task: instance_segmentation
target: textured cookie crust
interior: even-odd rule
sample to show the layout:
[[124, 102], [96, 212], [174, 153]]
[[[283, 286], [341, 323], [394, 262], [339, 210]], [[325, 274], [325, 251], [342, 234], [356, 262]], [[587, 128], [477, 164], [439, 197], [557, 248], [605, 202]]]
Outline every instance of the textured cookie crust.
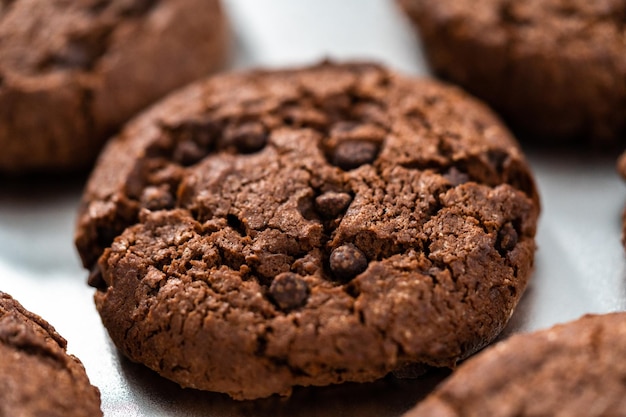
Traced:
[[623, 355], [626, 350], [626, 313], [614, 313], [605, 315], [588, 315], [576, 321], [531, 334], [518, 335], [487, 349], [463, 365], [437, 389], [404, 417], [527, 417], [534, 416], [579, 417], [626, 416], [626, 362]]
[[513, 125], [522, 131], [552, 139], [569, 139], [579, 137], [601, 141], [615, 140], [626, 135], [626, 0], [589, 1], [585, 0], [398, 0], [419, 29], [432, 65], [439, 74], [463, 86], [495, 107]]
[[15, 173], [68, 170], [89, 167], [106, 138], [133, 114], [169, 91], [187, 83], [219, 67], [224, 62], [226, 51], [226, 33], [225, 20], [218, 0], [0, 0], [0, 150], [0, 172]]
[[6, 293], [0, 292], [0, 416], [34, 417], [38, 416], [55, 417], [87, 417], [102, 416], [99, 390], [90, 384], [82, 364], [76, 357], [66, 354], [66, 341], [57, 333], [53, 327], [40, 317], [24, 309], [19, 303]]
[[135, 120], [107, 146], [86, 188], [75, 241], [86, 267], [93, 269], [89, 282], [98, 288], [95, 298], [101, 317], [115, 343], [128, 356], [184, 386], [224, 392], [238, 399], [289, 393], [293, 385], [321, 385], [346, 381], [370, 381], [413, 362], [448, 367], [485, 345], [500, 332], [524, 290], [532, 265], [538, 204], [533, 180], [518, 146], [492, 114], [460, 91], [435, 82], [407, 79], [372, 64], [324, 64], [299, 70], [220, 75], [195, 84], [175, 94]]

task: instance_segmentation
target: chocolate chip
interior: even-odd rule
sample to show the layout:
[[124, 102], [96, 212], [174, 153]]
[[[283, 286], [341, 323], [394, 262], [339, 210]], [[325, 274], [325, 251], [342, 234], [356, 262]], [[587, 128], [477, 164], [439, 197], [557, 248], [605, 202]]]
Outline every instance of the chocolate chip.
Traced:
[[213, 120], [206, 118], [201, 118], [194, 120], [186, 120], [172, 125], [164, 124], [162, 128], [166, 136], [170, 138], [175, 145], [188, 142], [192, 142], [200, 149], [205, 149], [205, 153], [211, 151], [220, 128], [219, 124]]
[[499, 149], [490, 149], [487, 153], [487, 157], [491, 166], [493, 167], [494, 171], [498, 173], [502, 173], [505, 164], [510, 155], [505, 150]]
[[149, 186], [144, 189], [141, 195], [140, 201], [143, 208], [153, 211], [173, 208], [175, 204], [174, 198], [169, 191], [169, 187], [166, 185], [161, 186]]
[[271, 297], [280, 309], [288, 311], [303, 306], [307, 301], [309, 293], [309, 289], [307, 284], [299, 275], [289, 272], [285, 272], [276, 276], [270, 286], [269, 291]]
[[315, 210], [325, 218], [333, 218], [344, 212], [351, 202], [352, 198], [349, 194], [329, 191], [316, 197], [315, 202]]
[[174, 151], [173, 156], [174, 161], [184, 166], [190, 166], [196, 163], [202, 159], [208, 153], [197, 144], [193, 141], [184, 141], [179, 143], [178, 143]]
[[248, 122], [243, 124], [235, 126], [230, 126], [225, 129], [222, 146], [223, 148], [234, 147], [239, 153], [253, 153], [262, 149], [267, 144], [268, 136], [265, 128], [261, 123], [255, 122]]
[[330, 256], [330, 268], [334, 276], [341, 281], [348, 281], [367, 269], [368, 261], [364, 253], [352, 244], [345, 244], [333, 250]]
[[516, 245], [518, 241], [518, 234], [511, 222], [507, 222], [501, 229], [498, 233], [498, 238], [496, 243], [496, 247], [499, 252], [504, 256], [506, 252], [513, 250]]
[[102, 273], [99, 266], [96, 264], [91, 270], [87, 281], [89, 286], [99, 289], [104, 289], [107, 285], [103, 278]]
[[338, 144], [334, 150], [332, 157], [332, 163], [340, 168], [344, 170], [351, 170], [357, 168], [362, 165], [371, 163], [376, 159], [379, 149], [378, 144], [370, 141], [345, 141]]

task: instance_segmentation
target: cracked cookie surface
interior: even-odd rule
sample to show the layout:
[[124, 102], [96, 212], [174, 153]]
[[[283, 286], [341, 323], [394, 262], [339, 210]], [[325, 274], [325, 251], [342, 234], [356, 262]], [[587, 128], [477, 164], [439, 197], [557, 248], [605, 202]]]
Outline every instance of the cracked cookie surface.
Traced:
[[166, 93], [216, 69], [224, 63], [226, 52], [226, 29], [225, 19], [218, 0], [53, 0], [42, 2], [31, 0], [0, 1], [0, 155], [0, 173], [23, 173], [43, 171], [65, 171], [89, 167], [107, 137], [135, 113]]
[[21, 416], [80, 417], [103, 416], [100, 407], [100, 394], [97, 388], [90, 384], [83, 365], [76, 357], [67, 354], [66, 349], [67, 342], [57, 333], [53, 327], [40, 317], [24, 309], [19, 303], [6, 293], [0, 292], [0, 416]]
[[465, 363], [414, 409], [407, 413], [404, 417], [467, 417], [490, 416], [499, 417], [552, 416], [584, 417], [619, 416], [626, 414], [626, 363], [623, 359], [623, 353], [626, 346], [626, 313], [614, 313], [603, 315], [589, 315], [572, 322], [534, 333], [514, 336], [487, 349]]
[[521, 131], [550, 140], [569, 140], [582, 139], [600, 142], [616, 141], [626, 135], [626, 0], [607, 0], [590, 2], [583, 0], [483, 0], [478, 2], [467, 0], [398, 0], [417, 26], [434, 70], [490, 103], [508, 122]]
[[432, 81], [406, 78], [376, 65], [323, 63], [309, 68], [279, 71], [256, 71], [215, 76], [183, 89], [131, 122], [106, 148], [85, 190], [75, 241], [96, 291], [95, 302], [112, 339], [124, 354], [184, 386], [228, 393], [238, 400], [290, 393], [292, 386], [375, 380], [390, 372], [416, 363], [434, 366], [452, 366], [493, 339], [507, 322], [524, 289], [532, 267], [538, 200], [532, 176], [516, 142], [487, 109], [458, 90]]

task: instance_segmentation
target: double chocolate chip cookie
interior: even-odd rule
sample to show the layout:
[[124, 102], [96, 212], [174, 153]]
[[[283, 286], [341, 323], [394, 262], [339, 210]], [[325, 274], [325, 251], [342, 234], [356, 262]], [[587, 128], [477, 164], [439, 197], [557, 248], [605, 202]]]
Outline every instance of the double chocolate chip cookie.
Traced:
[[0, 416], [8, 416], [33, 417], [38, 416], [61, 417], [86, 417], [103, 416], [100, 407], [100, 394], [97, 388], [91, 385], [80, 361], [66, 352], [66, 341], [57, 333], [53, 327], [40, 317], [24, 309], [19, 303], [6, 293], [0, 292]]
[[613, 141], [626, 135], [626, 63], [625, 42], [626, 0], [589, 1], [585, 0], [487, 0], [478, 2], [470, 0], [398, 0], [418, 27], [434, 70], [446, 78], [458, 83], [491, 104], [515, 127], [532, 135], [550, 139], [571, 140], [578, 137], [598, 141]]
[[289, 393], [294, 385], [321, 385], [351, 381], [371, 381], [412, 364], [451, 367], [492, 340], [505, 325], [524, 290], [532, 268], [539, 201], [531, 173], [517, 143], [485, 107], [458, 90], [432, 81], [406, 78], [376, 65], [323, 63], [309, 68], [279, 71], [256, 71], [216, 76], [184, 88], [130, 123], [106, 148], [85, 190], [76, 236], [77, 246], [96, 292], [96, 306], [113, 341], [124, 354], [186, 387], [224, 392], [239, 400]]
[[0, 173], [51, 172], [73, 170], [90, 166], [106, 138], [132, 115], [164, 94], [193, 80], [220, 66], [226, 55], [226, 34], [225, 19], [218, 0], [5, 0], [0, 2], [0, 150]]
[[605, 315], [586, 316], [576, 321], [531, 334], [513, 336], [508, 340], [487, 349], [461, 366], [454, 374], [405, 417], [461, 417], [486, 416], [503, 417], [558, 416], [579, 417], [626, 416], [626, 362], [623, 355], [626, 350], [626, 313], [614, 313]]

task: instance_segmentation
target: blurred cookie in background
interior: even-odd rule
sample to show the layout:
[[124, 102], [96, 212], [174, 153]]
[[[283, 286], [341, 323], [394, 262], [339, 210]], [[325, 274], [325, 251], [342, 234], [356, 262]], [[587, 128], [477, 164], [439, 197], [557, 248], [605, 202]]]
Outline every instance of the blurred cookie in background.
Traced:
[[136, 112], [173, 89], [217, 69], [224, 64], [227, 57], [227, 24], [219, 0], [51, 0], [43, 2], [32, 0], [0, 1], [0, 150], [0, 173], [60, 172], [89, 168], [107, 137]]
[[579, 140], [600, 143], [613, 142], [626, 134], [626, 35], [624, 29], [626, 18], [626, 0], [587, 1], [583, 0], [530, 0], [522, 1], [500, 0], [398, 0], [418, 29], [431, 64], [436, 73], [464, 87], [493, 106], [515, 129], [539, 140], [566, 141]]
[[626, 346], [626, 312], [601, 315], [587, 315], [578, 320], [533, 333], [516, 335], [485, 350], [465, 363], [414, 409], [403, 417], [477, 417], [482, 416], [505, 417], [554, 416], [580, 417], [626, 416], [626, 362], [623, 357]]
[[67, 354], [66, 349], [67, 343], [50, 324], [37, 315], [30, 312], [8, 294], [0, 292], [0, 415], [28, 417], [44, 416], [51, 417], [90, 417], [103, 416], [100, 407], [100, 391], [90, 384], [83, 365], [76, 357]]

